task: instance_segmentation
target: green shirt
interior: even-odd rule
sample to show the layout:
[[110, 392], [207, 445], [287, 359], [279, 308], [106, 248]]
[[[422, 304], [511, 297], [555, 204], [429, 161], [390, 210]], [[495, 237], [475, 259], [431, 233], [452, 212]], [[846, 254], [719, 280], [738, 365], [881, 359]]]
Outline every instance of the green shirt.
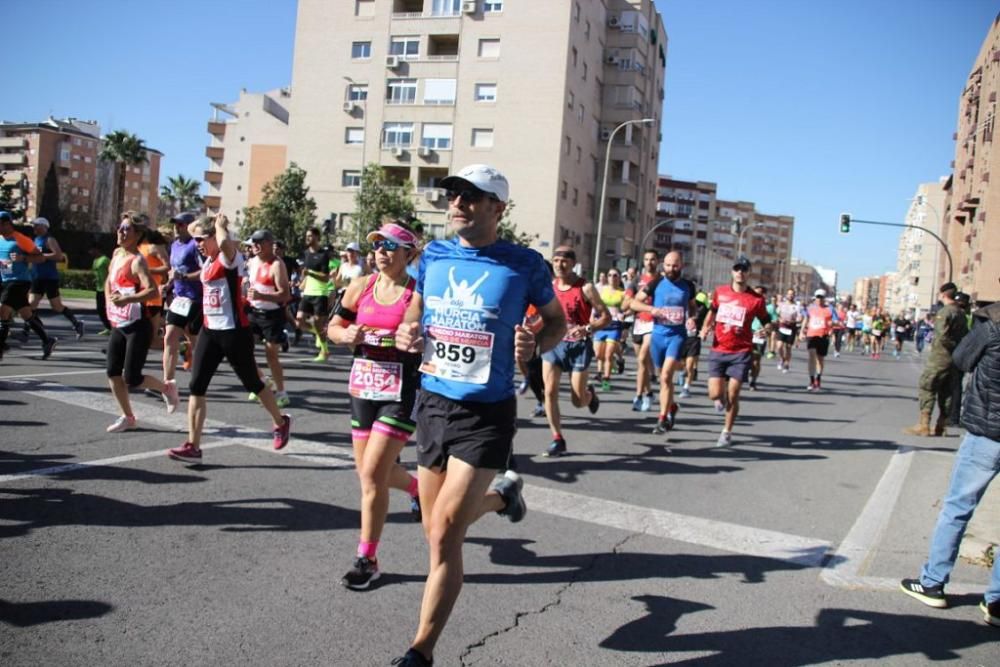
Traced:
[[96, 292], [103, 292], [108, 275], [110, 266], [110, 259], [105, 255], [101, 255], [93, 260], [92, 265], [92, 270], [95, 275]]

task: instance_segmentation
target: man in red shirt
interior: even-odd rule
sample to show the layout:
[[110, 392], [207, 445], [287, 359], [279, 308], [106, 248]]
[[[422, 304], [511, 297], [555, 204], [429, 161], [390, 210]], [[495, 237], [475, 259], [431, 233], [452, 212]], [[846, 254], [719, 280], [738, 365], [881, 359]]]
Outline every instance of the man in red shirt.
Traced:
[[732, 267], [732, 284], [717, 287], [713, 295], [709, 312], [701, 329], [701, 336], [704, 340], [714, 328], [714, 343], [709, 354], [709, 398], [715, 401], [717, 411], [725, 413], [725, 424], [715, 447], [725, 447], [731, 444], [732, 429], [739, 409], [739, 397], [742, 384], [747, 381], [752, 361], [753, 340], [752, 324], [755, 317], [764, 325], [765, 336], [770, 327], [771, 318], [767, 312], [765, 300], [749, 287], [750, 261], [741, 256]]
[[809, 371], [810, 381], [807, 391], [819, 391], [821, 387], [821, 381], [824, 368], [824, 361], [829, 349], [829, 337], [833, 330], [833, 325], [838, 319], [829, 305], [825, 302], [826, 294], [825, 290], [819, 288], [814, 294], [815, 302], [808, 307], [806, 318], [802, 328], [801, 338], [807, 341], [807, 347], [809, 354]]
[[[654, 373], [650, 350], [651, 338], [653, 327], [653, 318], [651, 314], [635, 312], [633, 327], [633, 347], [637, 362], [636, 377], [636, 395], [632, 405], [632, 411], [650, 411], [652, 398], [651, 381]], [[631, 288], [627, 288], [623, 305], [623, 310], [630, 313], [629, 304], [639, 290], [658, 277], [659, 255], [656, 250], [647, 249], [643, 256], [643, 272]]]

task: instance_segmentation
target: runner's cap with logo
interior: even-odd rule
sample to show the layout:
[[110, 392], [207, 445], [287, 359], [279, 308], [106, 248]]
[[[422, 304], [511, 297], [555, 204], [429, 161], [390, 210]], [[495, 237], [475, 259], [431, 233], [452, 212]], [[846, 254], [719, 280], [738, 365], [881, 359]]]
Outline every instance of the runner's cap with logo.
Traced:
[[455, 174], [448, 176], [440, 181], [439, 186], [446, 189], [453, 190], [460, 189], [464, 182], [482, 191], [492, 195], [499, 201], [507, 203], [509, 195], [509, 185], [505, 176], [494, 167], [483, 164], [474, 164], [465, 167]]

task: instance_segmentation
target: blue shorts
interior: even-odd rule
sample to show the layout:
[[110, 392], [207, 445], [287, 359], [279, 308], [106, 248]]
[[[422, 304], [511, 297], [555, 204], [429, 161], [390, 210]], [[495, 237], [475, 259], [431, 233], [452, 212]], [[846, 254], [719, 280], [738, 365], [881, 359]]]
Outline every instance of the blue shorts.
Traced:
[[686, 333], [682, 327], [680, 332], [676, 334], [665, 334], [655, 331], [653, 333], [650, 340], [650, 353], [652, 362], [656, 368], [662, 368], [667, 357], [676, 360], [682, 358], [681, 350], [683, 345], [687, 338]]
[[541, 354], [542, 360], [559, 367], [564, 372], [581, 372], [588, 369], [595, 355], [590, 338], [573, 341], [562, 341], [551, 350]]
[[594, 333], [594, 342], [612, 341], [616, 342], [621, 340], [621, 336], [622, 332], [620, 328], [610, 324], [607, 328], [601, 329]]

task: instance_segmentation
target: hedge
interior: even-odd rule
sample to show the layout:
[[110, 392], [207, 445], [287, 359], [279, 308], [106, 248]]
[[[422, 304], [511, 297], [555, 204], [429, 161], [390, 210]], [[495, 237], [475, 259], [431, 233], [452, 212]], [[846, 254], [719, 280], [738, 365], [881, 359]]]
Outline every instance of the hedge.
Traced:
[[96, 289], [95, 284], [95, 277], [93, 272], [88, 270], [67, 269], [61, 272], [61, 276], [60, 287], [68, 289], [78, 289], [94, 291]]

